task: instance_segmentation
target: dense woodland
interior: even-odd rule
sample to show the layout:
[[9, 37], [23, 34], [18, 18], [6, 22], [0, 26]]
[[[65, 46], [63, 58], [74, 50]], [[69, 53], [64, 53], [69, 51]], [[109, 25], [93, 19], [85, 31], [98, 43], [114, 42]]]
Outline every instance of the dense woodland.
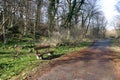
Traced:
[[45, 39], [49, 39], [54, 42], [57, 43], [65, 42], [68, 41], [70, 42], [81, 41], [86, 38], [91, 38], [89, 39], [98, 38], [104, 38], [105, 36], [107, 22], [104, 16], [102, 11], [100, 10], [100, 6], [98, 5], [99, 1], [97, 0], [1, 0], [0, 3], [0, 38], [2, 43], [3, 41], [5, 45], [6, 44], [10, 41], [12, 40], [16, 40], [19, 41], [26, 37], [32, 39], [30, 40], [34, 42], [38, 41], [42, 41], [41, 42], [45, 41]]

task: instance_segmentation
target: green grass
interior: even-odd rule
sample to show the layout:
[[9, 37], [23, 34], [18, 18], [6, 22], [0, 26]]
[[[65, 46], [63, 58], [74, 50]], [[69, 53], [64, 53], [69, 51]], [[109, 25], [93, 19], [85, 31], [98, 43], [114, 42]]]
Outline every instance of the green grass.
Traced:
[[[23, 47], [24, 47], [20, 52], [19, 56], [17, 57], [13, 56], [16, 55], [15, 48], [12, 47], [17, 43], [16, 42], [12, 42], [8, 44], [7, 43], [6, 48], [3, 48], [3, 44], [1, 42], [0, 47], [0, 80], [10, 79], [11, 77], [19, 75], [22, 72], [26, 72], [26, 70], [30, 70], [29, 71], [33, 69], [37, 66], [41, 64], [39, 63], [43, 63], [47, 61], [43, 60], [37, 60], [35, 55], [34, 53], [36, 52], [32, 51], [32, 53], [28, 52], [31, 50], [29, 49], [33, 49], [33, 45], [32, 44], [27, 42], [21, 42], [16, 44], [18, 45], [19, 45]], [[55, 50], [54, 55], [62, 55], [68, 53], [72, 51], [80, 50], [80, 49], [89, 45], [91, 44], [88, 42], [85, 42], [81, 43], [77, 46], [61, 46], [54, 48], [51, 49]], [[47, 55], [43, 56], [47, 58], [49, 56]]]
[[28, 66], [31, 67], [32, 63], [32, 62], [36, 60], [36, 57], [32, 54], [22, 54], [18, 56], [20, 57], [16, 58], [14, 57], [14, 53], [9, 52], [11, 53], [6, 52], [8, 53], [2, 54], [4, 53], [0, 54], [0, 69], [1, 67], [0, 72], [0, 78], [4, 80], [4, 79], [9, 78], [12, 76], [18, 75], [21, 71], [25, 69], [27, 65]]

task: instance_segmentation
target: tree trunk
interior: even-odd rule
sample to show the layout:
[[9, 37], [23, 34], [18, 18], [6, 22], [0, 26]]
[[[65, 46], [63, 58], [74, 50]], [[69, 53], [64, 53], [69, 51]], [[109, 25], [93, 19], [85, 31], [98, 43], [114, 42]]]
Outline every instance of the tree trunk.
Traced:
[[6, 41], [7, 43], [6, 34], [6, 29], [4, 24], [5, 20], [5, 16], [3, 12], [3, 24], [2, 29], [3, 33], [4, 45], [6, 48]]
[[67, 40], [71, 39], [70, 38], [70, 29], [68, 27], [67, 34]]

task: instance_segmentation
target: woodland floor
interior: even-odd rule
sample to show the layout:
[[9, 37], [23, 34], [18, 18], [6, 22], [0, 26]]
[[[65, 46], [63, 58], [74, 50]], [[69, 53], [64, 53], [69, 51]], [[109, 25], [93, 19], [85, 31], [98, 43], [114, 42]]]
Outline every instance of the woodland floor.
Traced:
[[46, 67], [43, 71], [39, 72], [32, 76], [30, 76], [25, 80], [120, 80], [120, 59], [116, 53], [108, 48], [111, 42], [110, 40], [105, 40], [103, 41], [98, 41], [96, 42], [90, 47], [81, 51], [73, 52], [65, 56], [59, 58], [55, 61], [51, 63], [48, 67]]

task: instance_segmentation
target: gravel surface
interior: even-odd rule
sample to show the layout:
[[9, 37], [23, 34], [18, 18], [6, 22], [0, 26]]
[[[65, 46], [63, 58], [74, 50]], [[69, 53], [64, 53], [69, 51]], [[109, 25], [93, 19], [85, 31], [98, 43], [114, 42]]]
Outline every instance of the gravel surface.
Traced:
[[60, 58], [56, 61], [50, 64], [50, 66], [49, 66], [41, 72], [38, 73], [32, 77], [27, 80], [120, 80], [120, 61], [119, 63], [116, 53], [112, 51], [107, 48], [108, 47], [109, 47], [111, 41], [108, 39], [109, 40], [99, 41], [95, 42], [91, 47], [81, 51], [71, 53], [66, 56]]

